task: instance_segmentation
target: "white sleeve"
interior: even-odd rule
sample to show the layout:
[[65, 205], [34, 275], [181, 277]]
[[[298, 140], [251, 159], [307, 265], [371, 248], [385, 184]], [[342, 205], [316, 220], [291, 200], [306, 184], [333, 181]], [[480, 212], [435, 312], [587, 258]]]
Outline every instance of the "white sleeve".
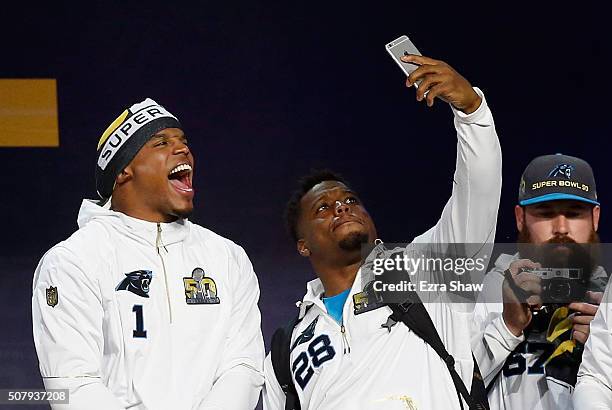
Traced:
[[[424, 244], [425, 249], [417, 245], [409, 247], [409, 252], [416, 252], [417, 257], [425, 251], [444, 255], [457, 254], [476, 260], [481, 259], [487, 261], [492, 252], [501, 190], [501, 169], [502, 163], [501, 150], [492, 115], [482, 91], [473, 88], [482, 100], [477, 110], [470, 114], [465, 114], [451, 106], [454, 116], [454, 123], [457, 134], [457, 150], [456, 163], [452, 186], [452, 193], [442, 212], [440, 219], [431, 229], [413, 240], [413, 244]], [[453, 286], [452, 282], [458, 278], [439, 271], [419, 270], [415, 277], [415, 283], [423, 281]], [[452, 292], [418, 292], [422, 302], [435, 301], [439, 296], [450, 301], [454, 310], [467, 311], [473, 310], [474, 303], [452, 303]], [[462, 282], [481, 283], [485, 270], [473, 270]], [[449, 248], [448, 244], [459, 244]]]
[[[69, 389], [69, 405], [53, 405], [53, 409], [123, 409], [124, 407], [103, 382], [101, 372], [101, 360], [103, 353], [103, 340], [102, 325], [104, 313], [98, 284], [91, 272], [85, 273], [78, 259], [70, 250], [57, 245], [44, 256], [38, 266], [34, 276], [32, 301], [33, 335], [39, 361], [41, 375], [47, 389]], [[56, 287], [57, 303], [51, 298], [47, 300], [47, 291], [52, 295]]]
[[[474, 333], [474, 337], [472, 341], [472, 350], [479, 366], [482, 376], [487, 386], [499, 372], [503, 366], [506, 360], [519, 344], [525, 340], [524, 335], [518, 337], [513, 335], [508, 329], [501, 314], [495, 314], [492, 318], [486, 322], [486, 325], [480, 333]], [[476, 309], [479, 309], [478, 304]]]
[[263, 406], [264, 410], [284, 410], [286, 400], [286, 396], [278, 382], [272, 365], [271, 354], [268, 354], [265, 360], [264, 365], [265, 382], [263, 390]]
[[[500, 371], [508, 357], [525, 338], [523, 334], [517, 337], [508, 329], [503, 318], [502, 287], [504, 277], [495, 271], [487, 273], [483, 285], [483, 290], [473, 312], [472, 331], [472, 350], [486, 385], [490, 384], [492, 380]], [[482, 301], [498, 301], [500, 302], [484, 302]]]
[[493, 243], [501, 192], [502, 164], [501, 150], [491, 111], [481, 90], [473, 88], [482, 99], [481, 105], [474, 113], [466, 114], [452, 107], [458, 140], [457, 147], [456, 169], [454, 174], [452, 194], [444, 208], [440, 219], [434, 227], [414, 240], [414, 242], [429, 243]]
[[239, 273], [234, 284], [234, 305], [232, 309], [231, 328], [223, 354], [222, 365], [217, 371], [212, 388], [202, 402], [199, 408], [208, 410], [219, 409], [228, 410], [232, 409], [239, 410], [252, 409], [256, 407], [264, 380], [263, 375], [264, 345], [261, 330], [261, 318], [258, 306], [259, 294], [259, 284], [250, 261], [245, 252], [240, 248], [237, 256]]
[[612, 409], [612, 287], [609, 282], [602, 299], [602, 302], [595, 317], [590, 325], [590, 335], [586, 342], [578, 375], [578, 379], [573, 396], [573, 404], [576, 409]]

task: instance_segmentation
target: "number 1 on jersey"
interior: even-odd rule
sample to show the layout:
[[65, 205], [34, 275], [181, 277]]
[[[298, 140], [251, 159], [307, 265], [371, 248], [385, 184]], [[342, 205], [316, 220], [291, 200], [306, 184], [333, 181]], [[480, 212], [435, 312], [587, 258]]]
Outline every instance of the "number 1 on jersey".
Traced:
[[133, 332], [133, 338], [146, 338], [148, 333], [144, 330], [143, 309], [143, 305], [134, 305], [132, 310], [136, 315], [136, 328]]

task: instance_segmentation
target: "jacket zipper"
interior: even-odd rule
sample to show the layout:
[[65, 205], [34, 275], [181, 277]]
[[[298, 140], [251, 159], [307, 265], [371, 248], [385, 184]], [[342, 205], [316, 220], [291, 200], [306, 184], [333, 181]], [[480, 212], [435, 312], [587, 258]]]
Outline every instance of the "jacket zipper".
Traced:
[[172, 323], [172, 311], [170, 298], [169, 294], [169, 290], [166, 270], [164, 260], [160, 251], [160, 244], [165, 250], [168, 254], [167, 248], [163, 244], [161, 236], [162, 231], [160, 223], [157, 223], [156, 249], [161, 261], [164, 276], [165, 286], [166, 293], [168, 306], [169, 316], [170, 323]]
[[343, 340], [343, 348], [344, 354], [350, 353], [350, 347], [347, 336], [346, 335], [346, 330], [344, 325], [342, 323], [341, 326], [341, 332]]

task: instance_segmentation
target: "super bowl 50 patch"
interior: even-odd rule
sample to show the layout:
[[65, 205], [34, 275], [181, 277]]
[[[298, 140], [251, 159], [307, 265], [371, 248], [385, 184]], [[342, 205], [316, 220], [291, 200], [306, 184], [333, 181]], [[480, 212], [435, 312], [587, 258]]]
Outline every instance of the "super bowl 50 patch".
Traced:
[[58, 294], [57, 287], [50, 286], [50, 287], [46, 289], [46, 301], [49, 306], [54, 307], [58, 304]]
[[198, 267], [192, 271], [191, 277], [184, 277], [183, 279], [185, 291], [186, 301], [187, 304], [219, 304], [220, 300], [217, 294], [217, 287], [215, 281], [210, 277], [206, 277], [203, 269]]
[[354, 314], [357, 315], [370, 311], [377, 309], [385, 305], [379, 297], [378, 297], [373, 289], [373, 281], [371, 281], [366, 284], [363, 291], [353, 295], [354, 310]]

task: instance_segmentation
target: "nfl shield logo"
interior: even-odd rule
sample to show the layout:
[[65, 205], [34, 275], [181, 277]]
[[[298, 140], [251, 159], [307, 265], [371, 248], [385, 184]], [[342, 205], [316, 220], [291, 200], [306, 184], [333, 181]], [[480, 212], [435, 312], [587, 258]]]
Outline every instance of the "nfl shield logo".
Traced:
[[57, 287], [52, 286], [46, 289], [46, 300], [48, 305], [52, 307], [55, 307], [58, 303], [58, 296]]

